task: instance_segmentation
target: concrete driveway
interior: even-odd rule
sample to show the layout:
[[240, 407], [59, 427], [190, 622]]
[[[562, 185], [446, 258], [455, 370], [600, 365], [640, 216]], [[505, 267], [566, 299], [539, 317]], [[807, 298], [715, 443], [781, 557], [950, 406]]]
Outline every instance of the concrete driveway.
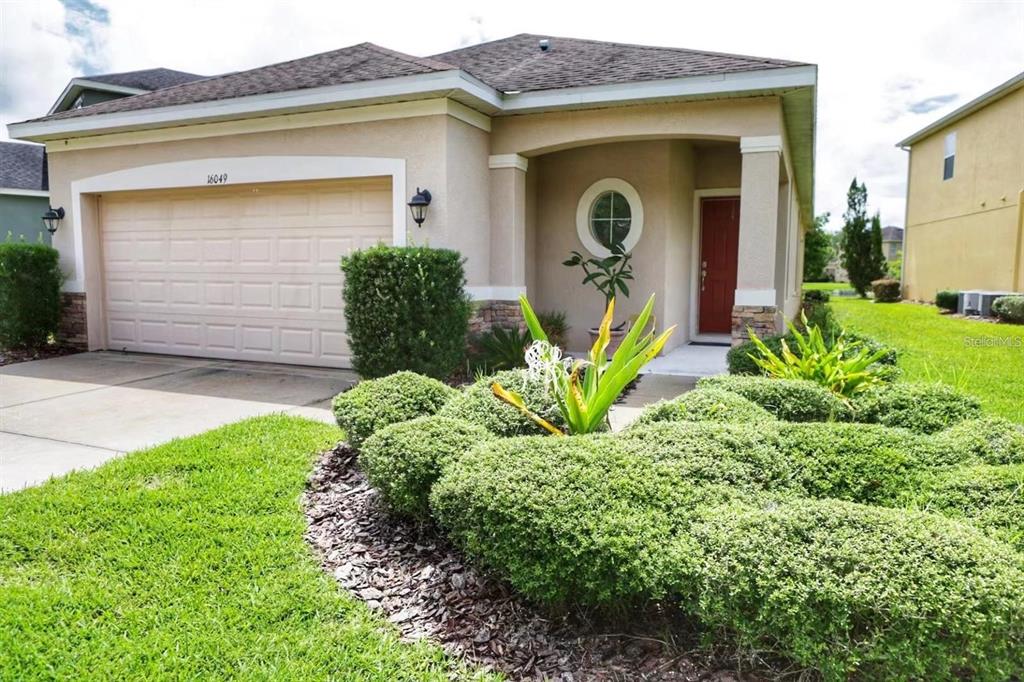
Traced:
[[165, 442], [173, 438], [192, 435], [245, 418], [273, 412], [285, 412], [333, 422], [329, 398], [356, 382], [356, 374], [343, 370], [108, 352], [94, 352], [0, 367], [0, 492], [19, 489], [77, 469], [93, 467], [126, 452]]

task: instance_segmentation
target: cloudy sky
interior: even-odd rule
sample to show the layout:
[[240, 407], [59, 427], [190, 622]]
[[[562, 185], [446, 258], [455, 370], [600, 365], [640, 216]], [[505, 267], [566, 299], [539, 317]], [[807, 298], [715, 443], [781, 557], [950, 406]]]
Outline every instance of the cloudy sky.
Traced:
[[0, 125], [0, 138], [6, 138], [5, 124], [44, 114], [71, 76], [163, 66], [208, 75], [244, 69], [368, 41], [416, 55], [426, 55], [477, 42], [527, 32], [751, 54], [818, 63], [819, 69], [816, 211], [832, 213], [831, 227], [838, 227], [851, 177], [867, 182], [871, 209], [880, 211], [885, 224], [902, 225], [906, 154], [894, 147], [896, 141], [1024, 69], [1024, 0], [957, 2], [941, 0], [839, 3], [826, 0], [808, 2], [636, 0], [626, 3], [515, 0], [504, 4], [476, 0], [356, 3], [337, 0], [0, 0]]

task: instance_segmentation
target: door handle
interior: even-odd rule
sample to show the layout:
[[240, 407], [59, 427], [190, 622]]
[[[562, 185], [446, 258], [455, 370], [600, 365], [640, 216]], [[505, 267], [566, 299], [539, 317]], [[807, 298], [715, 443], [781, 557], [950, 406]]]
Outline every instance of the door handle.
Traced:
[[707, 261], [702, 261], [701, 268], [701, 291], [705, 291], [705, 280], [707, 273]]

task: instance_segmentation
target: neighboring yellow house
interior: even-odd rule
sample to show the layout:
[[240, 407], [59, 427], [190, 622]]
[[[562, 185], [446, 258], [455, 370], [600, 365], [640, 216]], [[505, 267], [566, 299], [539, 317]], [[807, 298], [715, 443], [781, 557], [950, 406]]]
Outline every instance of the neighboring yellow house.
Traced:
[[1023, 72], [900, 142], [898, 146], [910, 151], [903, 278], [904, 297], [916, 300], [933, 300], [937, 291], [944, 289], [965, 290], [1024, 291], [1024, 74]]

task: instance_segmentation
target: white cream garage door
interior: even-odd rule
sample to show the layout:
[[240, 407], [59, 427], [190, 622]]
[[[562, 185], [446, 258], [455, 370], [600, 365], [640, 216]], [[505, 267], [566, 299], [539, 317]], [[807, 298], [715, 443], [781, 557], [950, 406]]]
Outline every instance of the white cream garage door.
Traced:
[[104, 194], [99, 199], [104, 275], [104, 317], [109, 349], [338, 367], [350, 366], [342, 302], [341, 255], [392, 239], [392, 201], [390, 177], [309, 183], [285, 183]]

